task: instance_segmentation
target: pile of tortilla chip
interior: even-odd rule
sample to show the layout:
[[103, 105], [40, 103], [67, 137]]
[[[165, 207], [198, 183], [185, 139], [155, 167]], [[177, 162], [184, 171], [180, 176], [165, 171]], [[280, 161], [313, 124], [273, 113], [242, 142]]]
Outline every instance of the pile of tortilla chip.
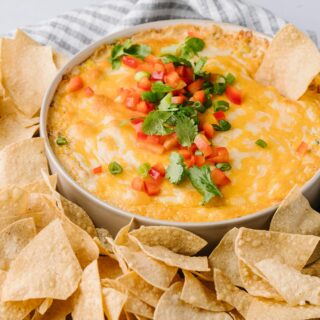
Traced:
[[66, 57], [54, 51], [51, 47], [38, 44], [21, 30], [17, 30], [14, 39], [4, 38], [0, 39], [0, 150], [7, 145], [29, 138], [33, 137], [38, 130], [39, 118], [39, 112], [42, 100], [48, 87], [59, 69], [66, 61]]

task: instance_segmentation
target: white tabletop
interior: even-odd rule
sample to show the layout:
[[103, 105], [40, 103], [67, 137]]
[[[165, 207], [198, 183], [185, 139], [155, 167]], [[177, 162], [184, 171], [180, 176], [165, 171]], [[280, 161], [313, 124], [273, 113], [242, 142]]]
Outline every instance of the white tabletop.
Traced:
[[[81, 7], [90, 4], [99, 2], [99, 0], [0, 0], [0, 35], [19, 27], [48, 19], [72, 9]], [[319, 17], [320, 7], [320, 0], [248, 0], [251, 2], [265, 7], [272, 11], [279, 16], [282, 17], [295, 24], [302, 29], [308, 29], [316, 31], [320, 31], [320, 21]]]

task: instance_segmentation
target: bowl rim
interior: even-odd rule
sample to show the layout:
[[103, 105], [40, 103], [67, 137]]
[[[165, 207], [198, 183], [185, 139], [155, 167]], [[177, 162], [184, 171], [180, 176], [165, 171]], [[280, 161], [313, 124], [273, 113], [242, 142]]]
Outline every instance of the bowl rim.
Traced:
[[[47, 119], [48, 111], [57, 88], [63, 76], [76, 66], [84, 61], [100, 46], [108, 43], [112, 43], [117, 39], [133, 35], [135, 33], [151, 29], [157, 29], [182, 24], [207, 25], [217, 25], [228, 31], [239, 31], [241, 30], [252, 31], [254, 35], [271, 41], [272, 37], [266, 35], [246, 27], [227, 23], [217, 22], [211, 20], [197, 19], [173, 19], [171, 20], [160, 20], [127, 27], [115, 32], [108, 34], [99, 40], [86, 47], [73, 56], [56, 75], [46, 92], [42, 104], [40, 114], [40, 137], [44, 138], [45, 147], [45, 151], [49, 161], [53, 163], [56, 169], [57, 173], [67, 180], [72, 187], [89, 201], [91, 201], [97, 205], [106, 209], [110, 213], [124, 217], [122, 218], [130, 219], [134, 218], [143, 223], [157, 225], [168, 225], [183, 228], [191, 228], [196, 229], [220, 227], [229, 228], [233, 226], [248, 223], [257, 219], [271, 215], [277, 208], [279, 204], [274, 205], [255, 212], [240, 217], [218, 221], [194, 222], [188, 222], [167, 220], [152, 218], [129, 212], [114, 206], [92, 194], [77, 183], [67, 172], [54, 153], [50, 145], [47, 132]], [[303, 193], [313, 186], [314, 182], [320, 178], [320, 170], [318, 170], [311, 179], [306, 182], [301, 189]]]

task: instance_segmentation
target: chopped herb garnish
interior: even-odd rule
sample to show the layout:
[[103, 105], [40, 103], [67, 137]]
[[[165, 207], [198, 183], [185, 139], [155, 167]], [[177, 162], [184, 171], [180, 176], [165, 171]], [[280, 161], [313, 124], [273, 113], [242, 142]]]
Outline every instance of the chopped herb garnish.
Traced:
[[232, 169], [230, 168], [232, 168], [230, 164], [226, 162], [222, 162], [224, 163], [218, 163], [214, 166], [222, 171], [228, 171]]
[[139, 174], [143, 177], [147, 177], [151, 168], [151, 165], [149, 163], [145, 163], [141, 165], [140, 165], [138, 169]]
[[112, 65], [112, 69], [117, 69], [119, 68], [121, 64], [121, 60], [120, 60], [122, 56], [127, 55], [133, 56], [137, 58], [143, 59], [151, 53], [151, 49], [149, 46], [145, 45], [136, 44], [132, 44], [130, 40], [126, 40], [123, 44], [117, 44], [112, 48], [110, 61]]
[[218, 121], [219, 125], [215, 124], [213, 126], [216, 131], [226, 131], [230, 130], [231, 126], [231, 124], [226, 120], [223, 119]]
[[226, 81], [224, 77], [220, 75], [221, 76], [218, 76], [215, 83], [214, 84], [213, 89], [213, 93], [217, 95], [221, 95], [225, 92], [226, 88]]
[[163, 94], [158, 94], [160, 93], [145, 91], [147, 92], [143, 92], [141, 95], [142, 100], [147, 101], [153, 103], [157, 103], [163, 96]]
[[68, 143], [67, 139], [65, 137], [59, 136], [56, 140], [57, 145], [61, 146], [63, 145], [67, 145]]
[[162, 57], [163, 64], [164, 63], [171, 63], [171, 62], [176, 66], [184, 65], [185, 66], [192, 67], [191, 62], [186, 59], [176, 56], [175, 56], [171, 54], [168, 54]]
[[225, 79], [227, 83], [227, 84], [232, 85], [235, 80], [235, 76], [233, 74], [229, 73], [225, 76]]
[[226, 112], [230, 107], [228, 102], [223, 100], [219, 100], [214, 102], [214, 110], [215, 112], [219, 111], [223, 111]]
[[175, 111], [179, 109], [174, 105], [171, 102], [172, 97], [172, 93], [169, 93], [165, 96], [164, 96], [160, 102], [159, 107], [158, 105], [158, 110], [163, 111]]
[[267, 147], [267, 143], [263, 140], [262, 139], [258, 139], [255, 143], [256, 145], [262, 148], [266, 148]]
[[152, 92], [157, 93], [167, 93], [174, 90], [175, 89], [168, 85], [167, 85], [160, 81], [158, 81], [152, 84]]
[[173, 114], [170, 112], [157, 110], [149, 113], [145, 119], [143, 123], [142, 128], [143, 132], [148, 135], [165, 135], [169, 134], [173, 132], [173, 129], [169, 126], [168, 126], [167, 122]]
[[213, 197], [218, 196], [222, 196], [221, 192], [211, 179], [211, 174], [209, 166], [205, 165], [201, 167], [198, 167], [194, 166], [188, 170], [188, 175], [191, 182], [193, 186], [203, 197], [202, 203], [200, 204], [205, 204], [209, 202]]
[[120, 164], [114, 161], [112, 162], [110, 162], [108, 166], [109, 172], [114, 175], [120, 174], [123, 170]]
[[181, 52], [180, 56], [185, 59], [190, 59], [194, 57], [198, 52], [202, 51], [205, 46], [205, 44], [203, 40], [199, 38], [191, 37], [192, 38], [187, 38], [180, 48]]
[[202, 70], [208, 58], [206, 57], [202, 57], [195, 63], [194, 68], [194, 73], [197, 75], [202, 76]]
[[151, 74], [149, 72], [143, 71], [139, 71], [135, 74], [134, 79], [139, 82], [142, 79], [146, 77], [146, 78], [150, 78]]
[[170, 182], [174, 184], [178, 184], [182, 181], [184, 176], [185, 176], [185, 167], [183, 162], [183, 158], [180, 154], [176, 152], [172, 152], [170, 156], [170, 163], [166, 170], [166, 177]]
[[182, 146], [191, 146], [198, 132], [198, 127], [195, 123], [194, 120], [180, 113], [177, 117], [175, 131], [177, 135], [179, 142]]
[[204, 113], [205, 112], [207, 108], [199, 101], [195, 101], [192, 106], [193, 106], [194, 109], [201, 113]]

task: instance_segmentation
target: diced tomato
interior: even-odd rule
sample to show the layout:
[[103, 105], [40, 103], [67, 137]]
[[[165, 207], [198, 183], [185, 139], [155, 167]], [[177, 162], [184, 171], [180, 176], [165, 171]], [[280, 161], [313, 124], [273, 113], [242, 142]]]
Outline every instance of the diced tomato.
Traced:
[[235, 88], [231, 86], [227, 86], [226, 91], [226, 95], [231, 102], [235, 104], [240, 105], [242, 102], [242, 95], [240, 91]]
[[160, 163], [155, 164], [154, 167], [153, 165], [151, 169], [152, 169], [156, 170], [163, 178], [165, 176], [166, 172], [164, 165]]
[[137, 70], [142, 71], [149, 72], [150, 74], [154, 71], [154, 67], [153, 64], [145, 62], [140, 64], [139, 65], [137, 68]]
[[146, 102], [145, 101], [141, 101], [137, 104], [136, 109], [136, 110], [142, 113], [148, 114], [147, 113], [150, 111], [148, 106]]
[[198, 148], [204, 155], [206, 157], [212, 154], [212, 147], [210, 144], [210, 143], [206, 137], [202, 134], [198, 134], [195, 139], [194, 142]]
[[191, 159], [192, 155], [193, 157], [193, 152], [191, 150], [185, 149], [181, 149], [177, 152], [186, 160]]
[[202, 39], [203, 37], [200, 32], [194, 30], [192, 31], [188, 31], [188, 35], [191, 37], [199, 38]]
[[140, 177], [135, 177], [132, 181], [131, 186], [134, 190], [139, 191], [145, 191], [145, 184], [144, 180]]
[[147, 135], [146, 141], [147, 143], [156, 144], [161, 144], [161, 137], [156, 135]]
[[206, 158], [207, 162], [214, 164], [224, 162], [228, 162], [230, 161], [228, 149], [224, 147], [215, 147], [213, 149], [213, 153], [207, 159]]
[[187, 89], [193, 94], [197, 91], [201, 90], [203, 86], [204, 81], [203, 79], [199, 79], [195, 81], [188, 85]]
[[142, 149], [146, 150], [150, 152], [158, 154], [162, 154], [164, 151], [165, 150], [163, 145], [159, 144], [155, 144], [149, 143], [138, 141], [137, 144], [138, 147]]
[[309, 148], [307, 143], [303, 142], [301, 142], [301, 143], [298, 147], [296, 151], [298, 154], [302, 156], [306, 154], [307, 153]]
[[102, 171], [102, 166], [98, 166], [98, 167], [93, 168], [92, 171], [94, 174], [98, 174], [102, 173], [103, 169]]
[[222, 111], [216, 111], [218, 112], [214, 112], [214, 116], [217, 121], [222, 120], [223, 120], [227, 117], [225, 117], [225, 113]]
[[137, 140], [142, 142], [146, 142], [146, 140], [148, 136], [144, 133], [142, 132], [142, 128], [141, 131], [137, 131]]
[[159, 58], [153, 55], [149, 55], [143, 59], [145, 60], [143, 61], [147, 61], [146, 62], [154, 64], [159, 62], [160, 60]]
[[173, 87], [173, 88], [177, 88], [181, 80], [180, 77], [177, 72], [174, 71], [166, 75], [164, 78], [165, 83]]
[[123, 56], [122, 59], [123, 64], [124, 64], [129, 67], [132, 68], [136, 69], [140, 63], [140, 60], [134, 57], [130, 56]]
[[205, 135], [208, 139], [212, 139], [214, 136], [215, 132], [213, 127], [211, 123], [207, 122], [206, 121], [203, 125], [203, 130]]
[[193, 153], [195, 153], [197, 150], [198, 149], [195, 143], [193, 143], [189, 148], [189, 150]]
[[192, 83], [194, 79], [194, 77], [193, 68], [191, 67], [182, 66], [178, 66], [176, 69], [177, 72], [182, 80], [188, 84]]
[[193, 154], [192, 157], [189, 159], [185, 160], [185, 164], [187, 167], [188, 168], [189, 168], [195, 165], [195, 157]]
[[166, 138], [166, 139], [163, 144], [163, 145], [166, 150], [171, 150], [178, 146], [179, 144], [177, 136], [174, 134], [170, 136]]
[[205, 164], [205, 157], [203, 156], [195, 156], [197, 155], [194, 156], [195, 160], [195, 165], [197, 166], [201, 166]]
[[193, 96], [192, 99], [189, 100], [194, 101], [198, 101], [202, 103], [206, 102], [205, 101], [205, 97], [206, 98], [204, 90], [198, 90], [200, 91], [196, 91]]
[[160, 71], [165, 73], [166, 71], [165, 66], [161, 63], [155, 63], [154, 66], [154, 71], [160, 72]]
[[141, 123], [141, 127], [144, 120], [144, 118], [140, 118], [142, 117], [138, 118], [135, 118], [130, 120], [130, 122], [134, 125]]
[[88, 97], [92, 97], [94, 95], [94, 91], [89, 87], [85, 87], [87, 88], [84, 88], [84, 94]]
[[151, 80], [163, 80], [164, 78], [164, 73], [165, 75], [164, 71], [153, 71], [151, 74]]
[[137, 86], [142, 89], [145, 90], [149, 91], [151, 88], [152, 84], [150, 80], [146, 77], [144, 77], [138, 82]]
[[211, 171], [211, 177], [214, 183], [218, 186], [224, 186], [230, 183], [231, 181], [222, 171], [218, 169], [215, 169]]
[[186, 97], [182, 95], [178, 96], [173, 96], [171, 99], [171, 103], [174, 104], [182, 104], [186, 99]]
[[79, 90], [82, 89], [84, 84], [82, 78], [79, 76], [77, 76], [70, 79], [68, 84], [67, 87], [67, 91], [70, 92], [74, 92]]
[[165, 69], [167, 74], [168, 74], [175, 71], [175, 67], [173, 63], [171, 62], [172, 63], [168, 63], [164, 64]]
[[135, 109], [140, 100], [140, 95], [137, 93], [131, 93], [133, 94], [129, 94], [126, 99], [125, 103], [127, 107], [131, 109]]
[[154, 179], [150, 177], [151, 178], [146, 178], [145, 181], [144, 181], [147, 194], [150, 196], [158, 195], [160, 193], [161, 187], [159, 181], [155, 181]]

